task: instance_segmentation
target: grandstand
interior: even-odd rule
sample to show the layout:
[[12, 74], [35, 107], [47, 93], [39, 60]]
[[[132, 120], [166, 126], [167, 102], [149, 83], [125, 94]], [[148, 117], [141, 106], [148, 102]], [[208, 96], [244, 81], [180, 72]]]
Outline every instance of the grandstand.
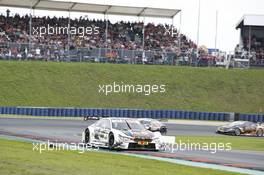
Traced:
[[[15, 7], [50, 10], [76, 12], [98, 13], [106, 16], [106, 20], [99, 20], [89, 19], [82, 17], [78, 19], [72, 19], [70, 17], [52, 17], [48, 16], [44, 17], [32, 16], [32, 14], [21, 16], [18, 14], [10, 17], [10, 12], [7, 7], [7, 14], [0, 16], [0, 26], [1, 34], [0, 38], [1, 46], [1, 59], [8, 59], [12, 58], [21, 59], [37, 59], [65, 61], [119, 62], [158, 64], [175, 64], [175, 57], [182, 56], [182, 62], [189, 62], [189, 58], [193, 55], [196, 49], [196, 44], [189, 39], [178, 30], [174, 29], [172, 35], [170, 34], [173, 24], [162, 24], [156, 25], [151, 23], [145, 24], [144, 20], [139, 22], [128, 22], [120, 21], [116, 23], [112, 23], [107, 19], [108, 14], [115, 15], [129, 15], [147, 17], [155, 17], [170, 18], [172, 19], [181, 11], [177, 9], [164, 9], [136, 7], [127, 7], [108, 5], [86, 4], [74, 2], [50, 1], [44, 0], [34, 1], [2, 0], [0, 5], [10, 7]], [[58, 32], [51, 34], [47, 32], [51, 31], [47, 29], [46, 33], [42, 33], [41, 27], [52, 28], [61, 27]], [[65, 27], [71, 32], [63, 33], [64, 27]], [[74, 33], [71, 30], [72, 26], [77, 28]], [[89, 33], [85, 33], [83, 30], [89, 28]], [[78, 36], [79, 29], [83, 31]]]

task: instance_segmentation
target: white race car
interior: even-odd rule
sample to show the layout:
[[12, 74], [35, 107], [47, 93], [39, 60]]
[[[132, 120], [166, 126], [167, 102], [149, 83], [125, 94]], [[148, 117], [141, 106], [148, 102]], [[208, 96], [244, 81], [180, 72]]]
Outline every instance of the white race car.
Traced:
[[140, 118], [138, 119], [139, 121], [146, 129], [151, 131], [154, 132], [158, 131], [159, 132], [163, 135], [166, 135], [167, 131], [167, 129], [166, 125], [155, 119], [147, 118]]
[[86, 144], [93, 146], [102, 147], [106, 147], [110, 149], [135, 149], [139, 150], [143, 149], [150, 150], [158, 150], [162, 147], [160, 140], [161, 135], [160, 132], [152, 132], [144, 128], [144, 127], [139, 121], [135, 119], [121, 118], [104, 118], [89, 126], [88, 126], [82, 134], [82, 141]]

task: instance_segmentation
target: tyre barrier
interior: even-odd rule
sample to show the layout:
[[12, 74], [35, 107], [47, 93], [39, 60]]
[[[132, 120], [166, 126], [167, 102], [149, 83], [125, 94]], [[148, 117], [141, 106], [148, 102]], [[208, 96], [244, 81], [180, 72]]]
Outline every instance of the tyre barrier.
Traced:
[[258, 114], [240, 114], [238, 118], [239, 118], [239, 120], [247, 121], [258, 122], [264, 122], [264, 115]]
[[[41, 116], [76, 117], [88, 116], [109, 117], [120, 117], [141, 118], [145, 118], [168, 119], [175, 119], [198, 120], [202, 120], [223, 121], [228, 121], [232, 120], [232, 113], [224, 112], [197, 112], [193, 111], [173, 110], [154, 110], [132, 109], [117, 109], [95, 108], [60, 108], [38, 107], [0, 107], [0, 114], [23, 115]], [[259, 114], [239, 114], [238, 119], [239, 120], [251, 121], [258, 122], [264, 122], [264, 116]]]

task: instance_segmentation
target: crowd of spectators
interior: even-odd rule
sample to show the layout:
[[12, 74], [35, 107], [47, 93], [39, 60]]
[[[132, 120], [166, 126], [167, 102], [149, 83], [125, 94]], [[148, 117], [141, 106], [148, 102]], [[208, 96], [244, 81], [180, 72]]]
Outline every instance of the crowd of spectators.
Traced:
[[[32, 51], [35, 55], [50, 55], [52, 49], [55, 53], [63, 54], [69, 50], [73, 50], [77, 48], [106, 48], [132, 50], [143, 50], [143, 22], [126, 22], [122, 21], [114, 23], [108, 22], [108, 23], [104, 20], [98, 20], [81, 17], [77, 19], [70, 19], [70, 27], [88, 27], [95, 28], [96, 26], [99, 31], [97, 34], [85, 34], [82, 38], [77, 34], [73, 34], [69, 35], [64, 33], [53, 35], [47, 33], [42, 35], [35, 34], [33, 29], [41, 27], [54, 26], [67, 27], [69, 22], [69, 18], [59, 17], [51, 17], [47, 16], [43, 17], [32, 16], [32, 27], [30, 30], [30, 15], [21, 16], [18, 14], [11, 16], [7, 15], [0, 15], [0, 34], [1, 54], [5, 53], [12, 55], [17, 54], [20, 58], [24, 55], [33, 54]], [[166, 34], [166, 27], [169, 28], [172, 26], [161, 24], [157, 25], [149, 23], [145, 25], [145, 37], [144, 50], [147, 51], [173, 52], [177, 55], [181, 54], [190, 55], [196, 49], [196, 45], [184, 35], [174, 31], [174, 35]], [[12, 43], [19, 44], [20, 47], [5, 49], [8, 47], [1, 47], [6, 43]], [[28, 43], [35, 44], [34, 51], [27, 47], [21, 47]], [[108, 25], [107, 35], [105, 31], [106, 25]], [[31, 30], [31, 35], [29, 34]]]
[[[92, 49], [97, 57], [108, 57], [112, 58], [140, 60], [140, 62], [155, 61], [166, 62], [169, 58], [174, 65], [176, 60], [180, 61], [183, 65], [200, 64], [208, 65], [208, 61], [215, 62], [216, 58], [199, 48], [198, 57], [196, 53], [197, 49], [196, 44], [185, 36], [174, 29], [172, 34], [172, 26], [167, 24], [160, 24], [148, 23], [144, 26], [143, 22], [129, 22], [121, 21], [114, 23], [104, 20], [100, 20], [90, 19], [86, 17], [81, 17], [73, 19], [62, 17], [55, 17], [45, 16], [43, 17], [33, 16], [31, 22], [29, 14], [22, 16], [18, 14], [11, 16], [8, 9], [6, 15], [0, 14], [0, 58], [16, 58], [20, 59], [27, 58], [63, 59], [69, 57], [69, 53], [74, 53], [81, 48], [86, 48], [82, 54], [82, 58], [86, 55], [91, 55]], [[264, 40], [253, 35], [250, 43], [248, 38], [243, 38], [243, 48], [236, 47], [235, 54], [242, 58], [249, 58], [251, 64], [260, 64], [264, 65]], [[70, 21], [70, 27], [86, 29], [89, 28], [92, 32], [84, 33], [80, 35], [76, 31], [72, 33], [70, 29], [67, 33], [63, 32], [52, 34], [48, 32], [40, 34], [40, 28], [43, 27], [48, 31], [48, 26], [55, 28], [62, 27], [59, 31], [67, 29]], [[99, 48], [107, 48], [103, 53]], [[143, 30], [144, 34], [144, 45], [143, 42]], [[30, 29], [30, 21], [32, 25]], [[248, 47], [251, 42], [250, 49]], [[95, 27], [97, 32], [94, 32]], [[123, 50], [122, 52], [117, 50]]]
[[[264, 39], [258, 38], [254, 35], [251, 38], [251, 44], [250, 48], [251, 58], [251, 63], [256, 64], [264, 64]], [[249, 46], [249, 39], [246, 38], [244, 41], [245, 41], [244, 46]], [[249, 48], [247, 47], [244, 49], [249, 50]]]
[[242, 58], [250, 59], [250, 63], [252, 64], [259, 65], [264, 65], [264, 39], [262, 38], [256, 37], [254, 34], [251, 38], [251, 42], [249, 42], [249, 38], [247, 37], [246, 36], [243, 40], [243, 46], [241, 49], [238, 44], [236, 47], [235, 50], [236, 55], [238, 55]]

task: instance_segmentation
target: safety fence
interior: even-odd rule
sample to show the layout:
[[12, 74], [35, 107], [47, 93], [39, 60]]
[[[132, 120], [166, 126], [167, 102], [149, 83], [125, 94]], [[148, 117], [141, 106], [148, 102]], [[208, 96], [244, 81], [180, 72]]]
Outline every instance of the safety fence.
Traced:
[[[93, 108], [57, 108], [35, 107], [0, 107], [0, 114], [24, 115], [41, 116], [50, 116], [79, 117], [86, 116], [109, 117], [122, 117], [141, 118], [145, 118], [168, 119], [178, 119], [201, 120], [224, 121], [230, 121], [234, 115], [234, 113], [230, 113], [226, 112], [227, 113], [205, 112], [186, 111], [178, 110], [154, 110], [132, 109], [115, 109]], [[264, 122], [264, 115], [254, 114], [238, 114], [240, 115], [235, 119], [240, 120], [244, 120], [258, 122]]]
[[[148, 51], [137, 50], [119, 49], [104, 48], [84, 47], [79, 47], [73, 48], [69, 50], [57, 44], [51, 44], [47, 45], [41, 44], [30, 44], [24, 43], [24, 44], [4, 42], [0, 42], [0, 48], [1, 52], [0, 55], [0, 59], [7, 60], [42, 60], [51, 61], [84, 62], [119, 63], [141, 64], [144, 62], [147, 64], [173, 64], [173, 61], [176, 56], [176, 53], [172, 52], [158, 50]], [[141, 60], [144, 54], [145, 60]]]
[[[216, 60], [207, 58], [207, 56], [201, 56], [199, 59], [194, 49], [182, 49], [180, 53], [179, 53], [174, 50], [164, 50], [160, 49], [156, 50], [145, 50], [139, 49], [135, 50], [123, 49], [102, 48], [92, 47], [84, 47], [66, 48], [61, 45], [57, 44], [47, 44], [49, 45], [30, 43], [32, 44], [26, 43], [21, 44], [9, 42], [0, 42], [0, 60], [36, 60], [64, 62], [86, 62], [105, 63], [128, 64], [143, 64], [166, 65], [201, 66], [216, 66]], [[221, 60], [225, 58], [223, 57]]]

